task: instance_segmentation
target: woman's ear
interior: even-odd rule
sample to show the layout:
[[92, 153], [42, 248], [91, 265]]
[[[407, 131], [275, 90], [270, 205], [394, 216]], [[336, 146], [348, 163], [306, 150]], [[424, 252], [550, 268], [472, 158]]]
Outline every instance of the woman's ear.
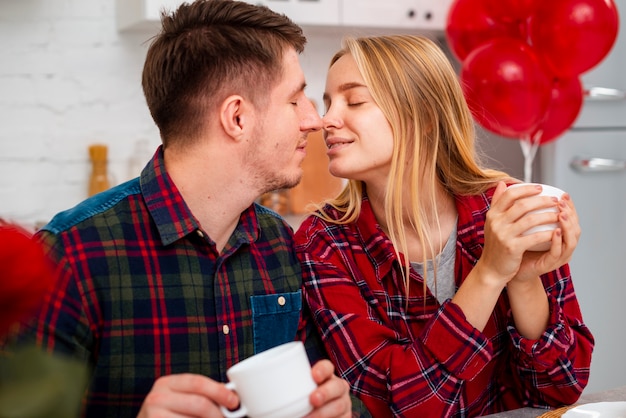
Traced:
[[220, 110], [220, 122], [225, 133], [229, 136], [238, 141], [243, 136], [246, 125], [249, 108], [245, 99], [238, 95], [233, 95], [226, 98], [222, 103]]

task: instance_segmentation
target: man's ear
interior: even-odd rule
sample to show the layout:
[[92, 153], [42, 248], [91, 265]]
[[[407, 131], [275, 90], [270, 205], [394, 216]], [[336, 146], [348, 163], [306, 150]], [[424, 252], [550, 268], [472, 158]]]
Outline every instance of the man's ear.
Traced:
[[247, 125], [250, 109], [246, 100], [238, 95], [233, 95], [226, 98], [222, 103], [220, 110], [220, 121], [225, 133], [234, 139], [238, 140], [244, 135], [244, 129]]

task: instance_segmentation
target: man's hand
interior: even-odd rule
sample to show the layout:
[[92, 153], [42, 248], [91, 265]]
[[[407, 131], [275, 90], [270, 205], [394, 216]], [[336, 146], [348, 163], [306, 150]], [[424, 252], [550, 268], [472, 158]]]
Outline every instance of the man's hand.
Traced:
[[219, 408], [220, 405], [230, 409], [237, 408], [239, 401], [237, 395], [222, 384], [202, 375], [190, 374], [176, 374], [158, 378], [145, 399], [137, 418], [160, 418], [185, 416], [187, 417], [222, 418], [223, 416]]

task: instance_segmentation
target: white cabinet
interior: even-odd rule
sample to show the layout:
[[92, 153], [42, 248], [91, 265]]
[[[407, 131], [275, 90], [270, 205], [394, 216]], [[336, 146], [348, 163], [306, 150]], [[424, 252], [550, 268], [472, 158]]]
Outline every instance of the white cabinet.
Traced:
[[452, 0], [395, 0], [391, 1], [375, 0], [342, 0], [342, 22], [343, 26], [393, 28], [424, 30], [444, 30], [448, 13]]
[[340, 17], [340, 12], [341, 0], [243, 0], [249, 3], [255, 4], [264, 5], [275, 11], [286, 15], [292, 20], [300, 25], [325, 26], [337, 26], [341, 24]]
[[[448, 10], [453, 0], [290, 0], [243, 0], [249, 3], [265, 5], [275, 11], [287, 15], [296, 23], [306, 27], [338, 28], [345, 27], [380, 28], [394, 28], [408, 30], [444, 31]], [[161, 9], [173, 10], [186, 0], [116, 0], [117, 23], [119, 31], [157, 31], [159, 27]]]

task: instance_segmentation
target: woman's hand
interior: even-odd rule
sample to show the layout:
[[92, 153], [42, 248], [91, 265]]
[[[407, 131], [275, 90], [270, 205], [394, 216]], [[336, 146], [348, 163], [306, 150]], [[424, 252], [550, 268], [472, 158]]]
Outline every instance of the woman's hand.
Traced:
[[318, 388], [310, 395], [310, 402], [315, 409], [305, 418], [323, 418], [327, 417], [346, 418], [351, 418], [352, 410], [351, 400], [349, 394], [349, 386], [347, 382], [334, 374], [334, 367], [329, 360], [320, 360], [313, 366], [312, 371], [314, 381], [318, 384]]
[[578, 243], [580, 237], [581, 231], [579, 220], [574, 204], [569, 194], [565, 193], [559, 201], [558, 206], [559, 210], [558, 217], [559, 226], [556, 230], [552, 231], [552, 242], [549, 251], [539, 252], [527, 251], [524, 255], [518, 272], [514, 278], [517, 281], [523, 281], [546, 273], [554, 270], [569, 262]]
[[[528, 213], [536, 210], [557, 207], [558, 202], [553, 197], [537, 196], [541, 191], [541, 186], [530, 186], [508, 189], [505, 183], [500, 182], [496, 188], [492, 200], [491, 207], [487, 213], [485, 227], [485, 243], [481, 260], [482, 268], [491, 272], [493, 277], [497, 277], [506, 284], [518, 274], [524, 258], [535, 259], [537, 255], [527, 251], [530, 248], [548, 240], [561, 233], [554, 231], [546, 231], [523, 235], [525, 231], [538, 225], [557, 222], [560, 214], [551, 211], [539, 213]], [[551, 252], [555, 245], [554, 241]]]

